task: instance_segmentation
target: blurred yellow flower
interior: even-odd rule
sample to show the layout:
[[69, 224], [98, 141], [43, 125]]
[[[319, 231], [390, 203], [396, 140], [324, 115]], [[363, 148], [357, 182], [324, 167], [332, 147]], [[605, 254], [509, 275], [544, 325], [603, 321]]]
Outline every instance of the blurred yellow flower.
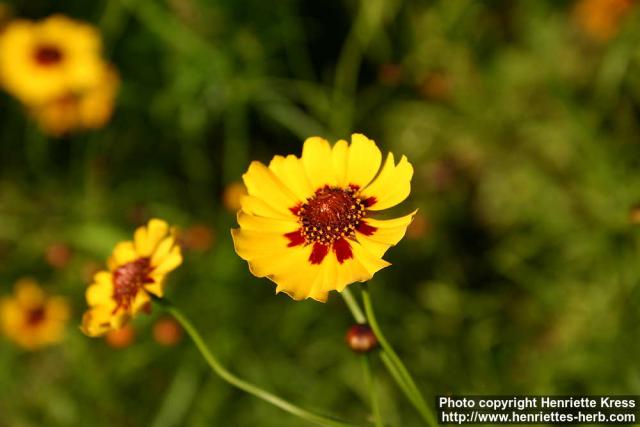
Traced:
[[247, 194], [246, 188], [243, 183], [239, 182], [233, 182], [227, 186], [224, 190], [223, 197], [223, 204], [225, 208], [229, 211], [235, 213], [241, 208], [240, 199]]
[[103, 77], [104, 65], [101, 56], [101, 40], [98, 32], [90, 25], [78, 22], [61, 15], [54, 15], [38, 22], [16, 20], [7, 25], [0, 37], [0, 82], [6, 91], [27, 104], [38, 104], [63, 97], [70, 93], [83, 92], [98, 85]]
[[109, 120], [113, 112], [120, 81], [116, 70], [106, 64], [103, 68], [102, 76], [97, 85], [83, 91], [69, 92], [60, 97], [56, 98], [44, 103], [31, 106], [31, 114], [44, 132], [54, 136], [58, 136], [78, 131], [97, 129], [103, 127]]
[[633, 0], [580, 0], [576, 5], [574, 12], [574, 16], [579, 26], [590, 36], [597, 41], [604, 42], [610, 39], [616, 35], [620, 27], [622, 19], [628, 14], [632, 7], [634, 2]]
[[96, 273], [92, 283], [86, 291], [86, 298], [89, 308], [83, 316], [82, 327], [84, 333], [90, 336], [99, 336], [111, 330], [121, 329], [129, 320], [140, 312], [150, 310], [151, 296], [162, 297], [164, 293], [164, 284], [167, 274], [179, 266], [182, 262], [181, 248], [176, 244], [175, 235], [166, 222], [158, 219], [151, 219], [146, 226], [139, 227], [135, 232], [133, 241], [126, 241], [118, 243], [107, 263], [109, 270]]
[[35, 281], [27, 278], [16, 282], [14, 296], [5, 298], [0, 301], [0, 317], [3, 333], [11, 340], [25, 349], [34, 350], [60, 342], [64, 336], [65, 329], [69, 316], [69, 306], [65, 298], [54, 296], [48, 297]]
[[236, 250], [240, 257], [248, 261], [250, 270], [255, 276], [268, 278], [277, 284], [276, 292], [283, 291], [296, 300], [310, 298], [325, 302], [329, 291], [336, 290], [341, 291], [352, 282], [369, 280], [376, 272], [390, 264], [382, 259], [383, 254], [402, 238], [415, 213], [391, 220], [373, 219], [372, 214], [399, 204], [409, 195], [413, 168], [404, 155], [396, 165], [393, 154], [389, 153], [381, 169], [382, 155], [375, 142], [360, 134], [353, 134], [350, 144], [341, 139], [333, 147], [324, 139], [317, 137], [308, 138], [304, 143], [301, 159], [293, 155], [274, 157], [268, 167], [259, 162], [252, 162], [243, 178], [249, 194], [242, 199], [238, 217], [239, 229], [231, 230]]

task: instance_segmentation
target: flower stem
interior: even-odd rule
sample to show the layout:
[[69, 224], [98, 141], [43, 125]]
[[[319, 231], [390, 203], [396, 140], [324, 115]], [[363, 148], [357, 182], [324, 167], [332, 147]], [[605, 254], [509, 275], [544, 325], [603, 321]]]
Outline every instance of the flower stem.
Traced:
[[368, 322], [377, 337], [382, 349], [383, 362], [407, 397], [411, 402], [427, 424], [433, 427], [437, 427], [437, 422], [433, 413], [427, 404], [409, 372], [397, 354], [383, 335], [376, 320], [369, 292], [366, 283], [362, 287], [363, 301]]
[[197, 330], [187, 318], [178, 309], [165, 299], [154, 298], [155, 302], [163, 306], [182, 326], [191, 338], [202, 355], [213, 371], [224, 380], [234, 386], [283, 410], [298, 417], [313, 423], [329, 427], [355, 427], [355, 425], [322, 416], [301, 408], [285, 400], [252, 384], [237, 377], [222, 366], [205, 343], [202, 337]]
[[353, 295], [348, 287], [341, 292], [341, 294], [347, 306], [351, 312], [355, 320], [359, 324], [366, 324], [366, 318], [359, 305], [356, 301]]
[[382, 420], [382, 416], [377, 396], [375, 381], [373, 377], [371, 366], [371, 362], [370, 358], [368, 354], [363, 354], [361, 358], [363, 362], [364, 373], [367, 387], [369, 389], [372, 409], [374, 414], [375, 424], [376, 427], [384, 427], [384, 424]]

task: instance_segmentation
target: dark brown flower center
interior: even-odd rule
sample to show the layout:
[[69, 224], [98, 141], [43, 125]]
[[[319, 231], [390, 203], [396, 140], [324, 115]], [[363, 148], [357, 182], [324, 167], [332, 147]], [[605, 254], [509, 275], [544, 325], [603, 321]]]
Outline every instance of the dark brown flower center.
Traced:
[[49, 66], [54, 65], [62, 61], [64, 55], [62, 51], [56, 46], [52, 45], [41, 45], [36, 48], [34, 54], [34, 58], [37, 63], [42, 66]]
[[154, 282], [149, 276], [152, 269], [150, 265], [150, 259], [145, 257], [122, 265], [113, 272], [112, 277], [114, 288], [113, 298], [117, 304], [114, 312], [121, 308], [128, 309], [138, 292], [144, 284]]
[[45, 318], [45, 310], [44, 306], [38, 306], [28, 310], [26, 318], [26, 322], [28, 326], [36, 326], [40, 324]]
[[342, 189], [325, 186], [317, 191], [305, 204], [301, 205], [297, 213], [302, 223], [302, 229], [301, 233], [307, 243], [321, 243], [327, 245], [341, 238], [354, 236], [355, 231], [365, 214], [365, 206], [361, 199], [357, 197], [355, 188]]

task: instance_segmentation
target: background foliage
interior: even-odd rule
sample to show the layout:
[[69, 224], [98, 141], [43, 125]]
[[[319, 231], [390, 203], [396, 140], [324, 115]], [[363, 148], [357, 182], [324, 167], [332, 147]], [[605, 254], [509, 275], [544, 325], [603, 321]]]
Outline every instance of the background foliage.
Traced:
[[[124, 349], [112, 349], [102, 340], [88, 339], [75, 327], [84, 308], [83, 294], [92, 270], [101, 264], [115, 243], [151, 216], [159, 216], [186, 229], [200, 223], [215, 230], [213, 248], [187, 251], [184, 264], [171, 279], [167, 295], [202, 328], [207, 340], [234, 371], [307, 407], [332, 410], [348, 419], [364, 419], [368, 404], [360, 364], [342, 343], [351, 318], [337, 293], [325, 304], [273, 296], [273, 285], [253, 277], [233, 251], [229, 229], [235, 225], [234, 214], [222, 206], [224, 187], [238, 180], [252, 158], [267, 161], [273, 154], [299, 153], [303, 138], [317, 134], [333, 139], [361, 130], [386, 150], [407, 155], [416, 168], [412, 196], [399, 211], [420, 207], [421, 214], [405, 240], [386, 257], [395, 265], [377, 274], [370, 287], [384, 328], [429, 397], [445, 393], [505, 394], [640, 393], [638, 231], [635, 204], [639, 199], [640, 14], [631, 7], [609, 38], [593, 32], [571, 1], [378, 0], [318, 2], [295, 0], [45, 1], [9, 2], [15, 16], [39, 18], [58, 12], [96, 24], [102, 31], [108, 57], [118, 68], [123, 82], [114, 121], [102, 131], [56, 139], [43, 136], [8, 95], [0, 96], [0, 288], [6, 295], [19, 277], [32, 276], [50, 291], [71, 297], [75, 313], [64, 345], [29, 354], [4, 341], [0, 345], [0, 426], [27, 426], [300, 426], [301, 422], [227, 386], [209, 372], [188, 339], [173, 347], [161, 347], [152, 338], [150, 328], [159, 311], [136, 322], [136, 342]], [[412, 426], [420, 423], [378, 363], [384, 414], [392, 425]], [[50, 262], [52, 244], [71, 250], [65, 263]], [[594, 8], [595, 20], [608, 12]]]

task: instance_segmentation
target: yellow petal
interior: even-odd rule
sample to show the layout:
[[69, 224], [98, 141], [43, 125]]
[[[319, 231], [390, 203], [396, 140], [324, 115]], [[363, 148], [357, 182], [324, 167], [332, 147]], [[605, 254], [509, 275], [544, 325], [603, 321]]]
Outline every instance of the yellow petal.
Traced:
[[291, 215], [290, 208], [294, 207], [300, 202], [295, 196], [278, 178], [273, 172], [260, 162], [253, 161], [248, 170], [243, 176], [243, 180], [249, 194], [250, 195], [260, 199], [272, 209], [284, 215], [288, 213]]
[[244, 196], [240, 198], [241, 210], [247, 213], [270, 218], [289, 219], [296, 219], [295, 215], [289, 210], [285, 212], [273, 208], [260, 198], [249, 196]]
[[135, 260], [139, 258], [138, 254], [135, 249], [133, 241], [124, 241], [126, 242], [121, 242], [116, 245], [112, 254], [108, 261], [109, 269], [114, 270], [118, 267]]
[[95, 337], [102, 335], [111, 330], [111, 315], [107, 310], [100, 308], [94, 308], [86, 311], [83, 315], [81, 329], [87, 336]]
[[181, 251], [179, 246], [174, 246], [166, 257], [164, 257], [161, 263], [154, 268], [153, 272], [156, 274], [165, 274], [173, 270], [179, 266], [182, 262], [182, 256]]
[[22, 307], [27, 308], [41, 305], [45, 298], [44, 291], [38, 286], [37, 282], [31, 279], [22, 279], [16, 282], [15, 289], [16, 297], [18, 302]]
[[300, 159], [293, 155], [288, 155], [287, 157], [279, 156], [275, 156], [269, 164], [269, 168], [288, 189], [297, 197], [299, 201], [304, 201], [308, 198], [313, 195], [314, 191], [308, 179]]
[[169, 227], [166, 221], [154, 218], [150, 220], [146, 226], [139, 227], [134, 234], [135, 249], [140, 257], [147, 257], [151, 256], [153, 252], [161, 241], [169, 233]]
[[268, 256], [272, 256], [280, 250], [287, 249], [289, 241], [283, 234], [251, 230], [237, 229], [232, 229], [231, 232], [234, 244], [235, 251], [242, 259], [249, 260], [260, 257]]
[[413, 167], [403, 155], [399, 163], [395, 166], [393, 154], [389, 153], [386, 161], [378, 177], [367, 187], [361, 192], [364, 199], [375, 197], [375, 203], [367, 208], [371, 210], [383, 210], [401, 203], [409, 195], [411, 188], [410, 183], [413, 173]]
[[88, 287], [85, 294], [88, 306], [106, 305], [112, 302], [112, 298], [114, 290], [113, 285], [111, 282], [111, 274], [106, 272], [101, 272], [102, 277], [106, 276], [110, 277], [108, 282], [106, 279], [98, 280], [93, 284]]
[[137, 292], [132, 304], [131, 310], [133, 315], [134, 315], [145, 309], [152, 300], [145, 290], [141, 290]]
[[371, 181], [380, 169], [382, 157], [381, 152], [374, 142], [361, 134], [353, 134], [349, 149], [348, 156], [346, 184], [354, 184], [361, 188], [365, 188]]
[[253, 215], [240, 211], [237, 215], [237, 221], [242, 230], [248, 230], [270, 232], [283, 234], [297, 230], [302, 226], [298, 222], [291, 219], [284, 220], [280, 219], [269, 218]]
[[69, 303], [66, 298], [60, 297], [52, 297], [48, 299], [46, 306], [46, 318], [51, 319], [53, 323], [63, 324], [69, 318], [70, 314], [70, 308]]
[[340, 140], [333, 146], [332, 153], [333, 166], [337, 181], [337, 185], [341, 187], [345, 187], [349, 184], [347, 180], [347, 170], [348, 164], [349, 146], [346, 140]]
[[368, 276], [361, 276], [358, 281], [365, 281], [370, 279], [375, 273], [391, 264], [372, 253], [364, 247], [359, 242], [350, 241], [355, 261], [367, 272]]
[[319, 137], [312, 137], [305, 140], [303, 147], [301, 160], [310, 183], [314, 191], [318, 190], [326, 185], [336, 186], [337, 182], [333, 167], [331, 146], [326, 140]]
[[164, 260], [169, 254], [172, 248], [175, 247], [175, 240], [173, 236], [171, 236], [163, 239], [157, 246], [152, 255], [151, 260], [151, 265], [158, 265], [164, 261]]
[[149, 293], [158, 297], [162, 298], [164, 295], [164, 280], [165, 274], [155, 274], [152, 272], [150, 276], [154, 281], [153, 283], [149, 283], [144, 285], [144, 289]]
[[413, 220], [417, 210], [405, 216], [388, 220], [379, 220], [371, 218], [365, 218], [363, 221], [376, 229], [371, 235], [365, 235], [356, 231], [357, 239], [362, 245], [375, 255], [381, 257], [389, 247], [396, 245], [404, 236], [407, 228]]

